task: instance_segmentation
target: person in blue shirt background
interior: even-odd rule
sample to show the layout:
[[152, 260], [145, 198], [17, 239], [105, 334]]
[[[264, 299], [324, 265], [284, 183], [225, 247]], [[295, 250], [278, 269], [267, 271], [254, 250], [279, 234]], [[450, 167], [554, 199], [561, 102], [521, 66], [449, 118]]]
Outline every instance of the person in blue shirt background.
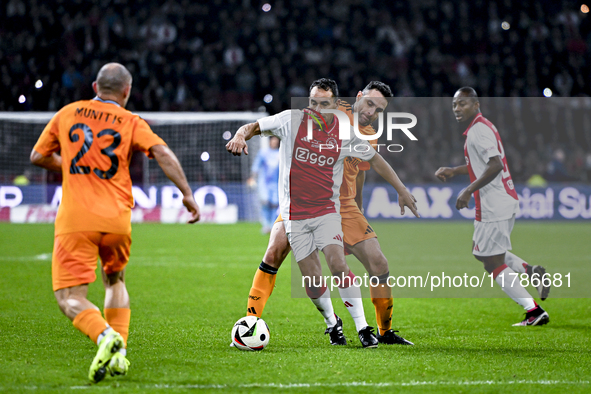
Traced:
[[261, 215], [262, 233], [269, 233], [277, 216], [278, 204], [279, 206], [278, 195], [279, 161], [279, 146], [280, 140], [276, 137], [270, 137], [268, 148], [260, 150], [255, 159], [252, 166], [252, 174], [248, 181], [249, 186], [257, 186], [259, 198], [261, 202]]

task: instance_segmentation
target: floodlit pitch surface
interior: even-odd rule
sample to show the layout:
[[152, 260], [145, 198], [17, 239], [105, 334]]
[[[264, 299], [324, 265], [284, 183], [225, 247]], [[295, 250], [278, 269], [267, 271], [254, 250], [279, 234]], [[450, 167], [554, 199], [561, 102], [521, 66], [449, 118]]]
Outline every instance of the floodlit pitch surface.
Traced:
[[[0, 392], [77, 392], [81, 391], [162, 392], [203, 390], [214, 392], [276, 391], [341, 392], [411, 391], [440, 392], [587, 392], [591, 389], [591, 300], [551, 298], [542, 303], [552, 317], [549, 326], [518, 329], [510, 325], [522, 319], [521, 309], [507, 297], [456, 299], [410, 298], [394, 299], [393, 327], [417, 346], [383, 346], [376, 349], [361, 349], [351, 318], [340, 301], [334, 300], [336, 312], [343, 318], [347, 347], [330, 347], [323, 320], [308, 300], [290, 298], [290, 258], [279, 271], [275, 289], [263, 315], [271, 330], [271, 343], [263, 352], [244, 352], [229, 347], [232, 324], [245, 313], [247, 293], [268, 241], [256, 224], [220, 225], [134, 225], [132, 255], [126, 276], [133, 309], [128, 356], [132, 364], [127, 377], [107, 378], [93, 388], [85, 378], [96, 348], [60, 312], [52, 294], [50, 276], [53, 226], [0, 224]], [[464, 266], [471, 272], [481, 272], [479, 264], [470, 254], [471, 223], [409, 222], [378, 222], [373, 224], [391, 264], [416, 262], [432, 272], [441, 271], [442, 264]], [[550, 270], [570, 258], [585, 267], [591, 266], [590, 227], [588, 223], [518, 222], [512, 236], [515, 252], [530, 262], [544, 265]], [[90, 286], [89, 299], [101, 306], [104, 292], [99, 282]], [[374, 323], [373, 306], [368, 298], [364, 303], [368, 322]]]

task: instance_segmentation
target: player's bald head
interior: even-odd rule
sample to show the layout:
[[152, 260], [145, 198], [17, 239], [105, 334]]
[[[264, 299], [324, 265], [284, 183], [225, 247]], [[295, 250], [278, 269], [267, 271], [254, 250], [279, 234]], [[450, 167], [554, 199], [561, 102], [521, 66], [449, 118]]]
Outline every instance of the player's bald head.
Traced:
[[478, 96], [475, 90], [471, 87], [460, 87], [462, 88], [458, 89], [454, 95], [454, 97], [467, 97], [472, 98], [474, 102], [478, 102]]
[[99, 92], [109, 94], [121, 94], [132, 82], [132, 77], [129, 71], [122, 65], [118, 63], [107, 63], [99, 70], [96, 81], [98, 90]]

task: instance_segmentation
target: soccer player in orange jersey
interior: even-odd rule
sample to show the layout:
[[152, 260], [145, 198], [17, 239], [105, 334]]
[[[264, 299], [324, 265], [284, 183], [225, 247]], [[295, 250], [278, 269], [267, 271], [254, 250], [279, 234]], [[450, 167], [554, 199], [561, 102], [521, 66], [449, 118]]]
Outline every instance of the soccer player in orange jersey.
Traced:
[[[389, 275], [388, 262], [381, 250], [376, 234], [363, 215], [361, 191], [365, 177], [364, 172], [370, 168], [370, 164], [349, 156], [344, 163], [343, 181], [340, 190], [342, 226], [346, 253], [355, 255], [368, 271], [370, 275], [378, 277], [380, 281], [378, 286], [370, 288], [370, 293], [375, 309], [379, 343], [413, 345], [411, 342], [399, 336], [391, 328], [393, 301], [391, 289], [385, 284]], [[291, 250], [280, 215], [271, 231], [268, 247], [259, 268], [255, 274], [248, 298], [247, 314], [261, 317], [264, 307], [273, 290], [277, 271]], [[359, 131], [365, 135], [376, 134], [371, 125], [385, 109], [388, 105], [387, 98], [393, 96], [389, 86], [379, 81], [372, 81], [362, 91], [358, 92], [354, 106], [342, 102], [339, 109], [348, 115], [352, 124], [354, 111], [359, 114]], [[342, 323], [339, 318], [335, 324], [328, 323], [326, 333], [330, 334], [330, 342], [334, 345], [345, 345], [346, 340], [342, 332]]]
[[[108, 371], [112, 375], [126, 374], [130, 362], [125, 357], [130, 318], [130, 302], [124, 279], [125, 268], [129, 259], [131, 240], [131, 210], [133, 206], [132, 185], [129, 170], [129, 164], [133, 151], [141, 151], [157, 160], [164, 172], [182, 192], [184, 205], [191, 214], [190, 223], [198, 222], [200, 213], [182, 168], [176, 156], [152, 130], [144, 120], [124, 108], [130, 96], [132, 76], [125, 67], [117, 63], [108, 63], [101, 68], [93, 85], [96, 96], [93, 100], [77, 101], [62, 108], [48, 123], [31, 153], [31, 163], [63, 174], [63, 195], [56, 219], [52, 269], [53, 290], [61, 311], [72, 321], [73, 325], [99, 346], [89, 370], [89, 379], [95, 383], [103, 379]], [[99, 309], [87, 299], [88, 284], [94, 282], [97, 257], [100, 257], [103, 281], [105, 288], [104, 319]]]

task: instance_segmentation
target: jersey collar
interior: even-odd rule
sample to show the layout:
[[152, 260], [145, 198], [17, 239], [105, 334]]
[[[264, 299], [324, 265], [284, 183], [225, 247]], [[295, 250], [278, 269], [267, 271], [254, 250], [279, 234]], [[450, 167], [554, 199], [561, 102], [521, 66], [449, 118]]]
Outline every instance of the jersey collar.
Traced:
[[332, 133], [337, 125], [337, 115], [333, 116], [333, 121], [329, 124], [327, 124], [323, 116], [318, 112], [310, 108], [304, 108], [303, 112], [314, 119], [313, 126], [313, 130], [317, 130], [322, 131], [327, 134]]
[[480, 118], [483, 118], [482, 113], [478, 113], [474, 118], [466, 130], [463, 134], [465, 136], [467, 136], [468, 132], [473, 126]]
[[98, 101], [105, 103], [109, 103], [117, 105], [119, 108], [120, 106], [120, 104], [115, 101], [111, 100], [106, 100], [101, 98], [97, 96], [96, 97], [92, 99]]

